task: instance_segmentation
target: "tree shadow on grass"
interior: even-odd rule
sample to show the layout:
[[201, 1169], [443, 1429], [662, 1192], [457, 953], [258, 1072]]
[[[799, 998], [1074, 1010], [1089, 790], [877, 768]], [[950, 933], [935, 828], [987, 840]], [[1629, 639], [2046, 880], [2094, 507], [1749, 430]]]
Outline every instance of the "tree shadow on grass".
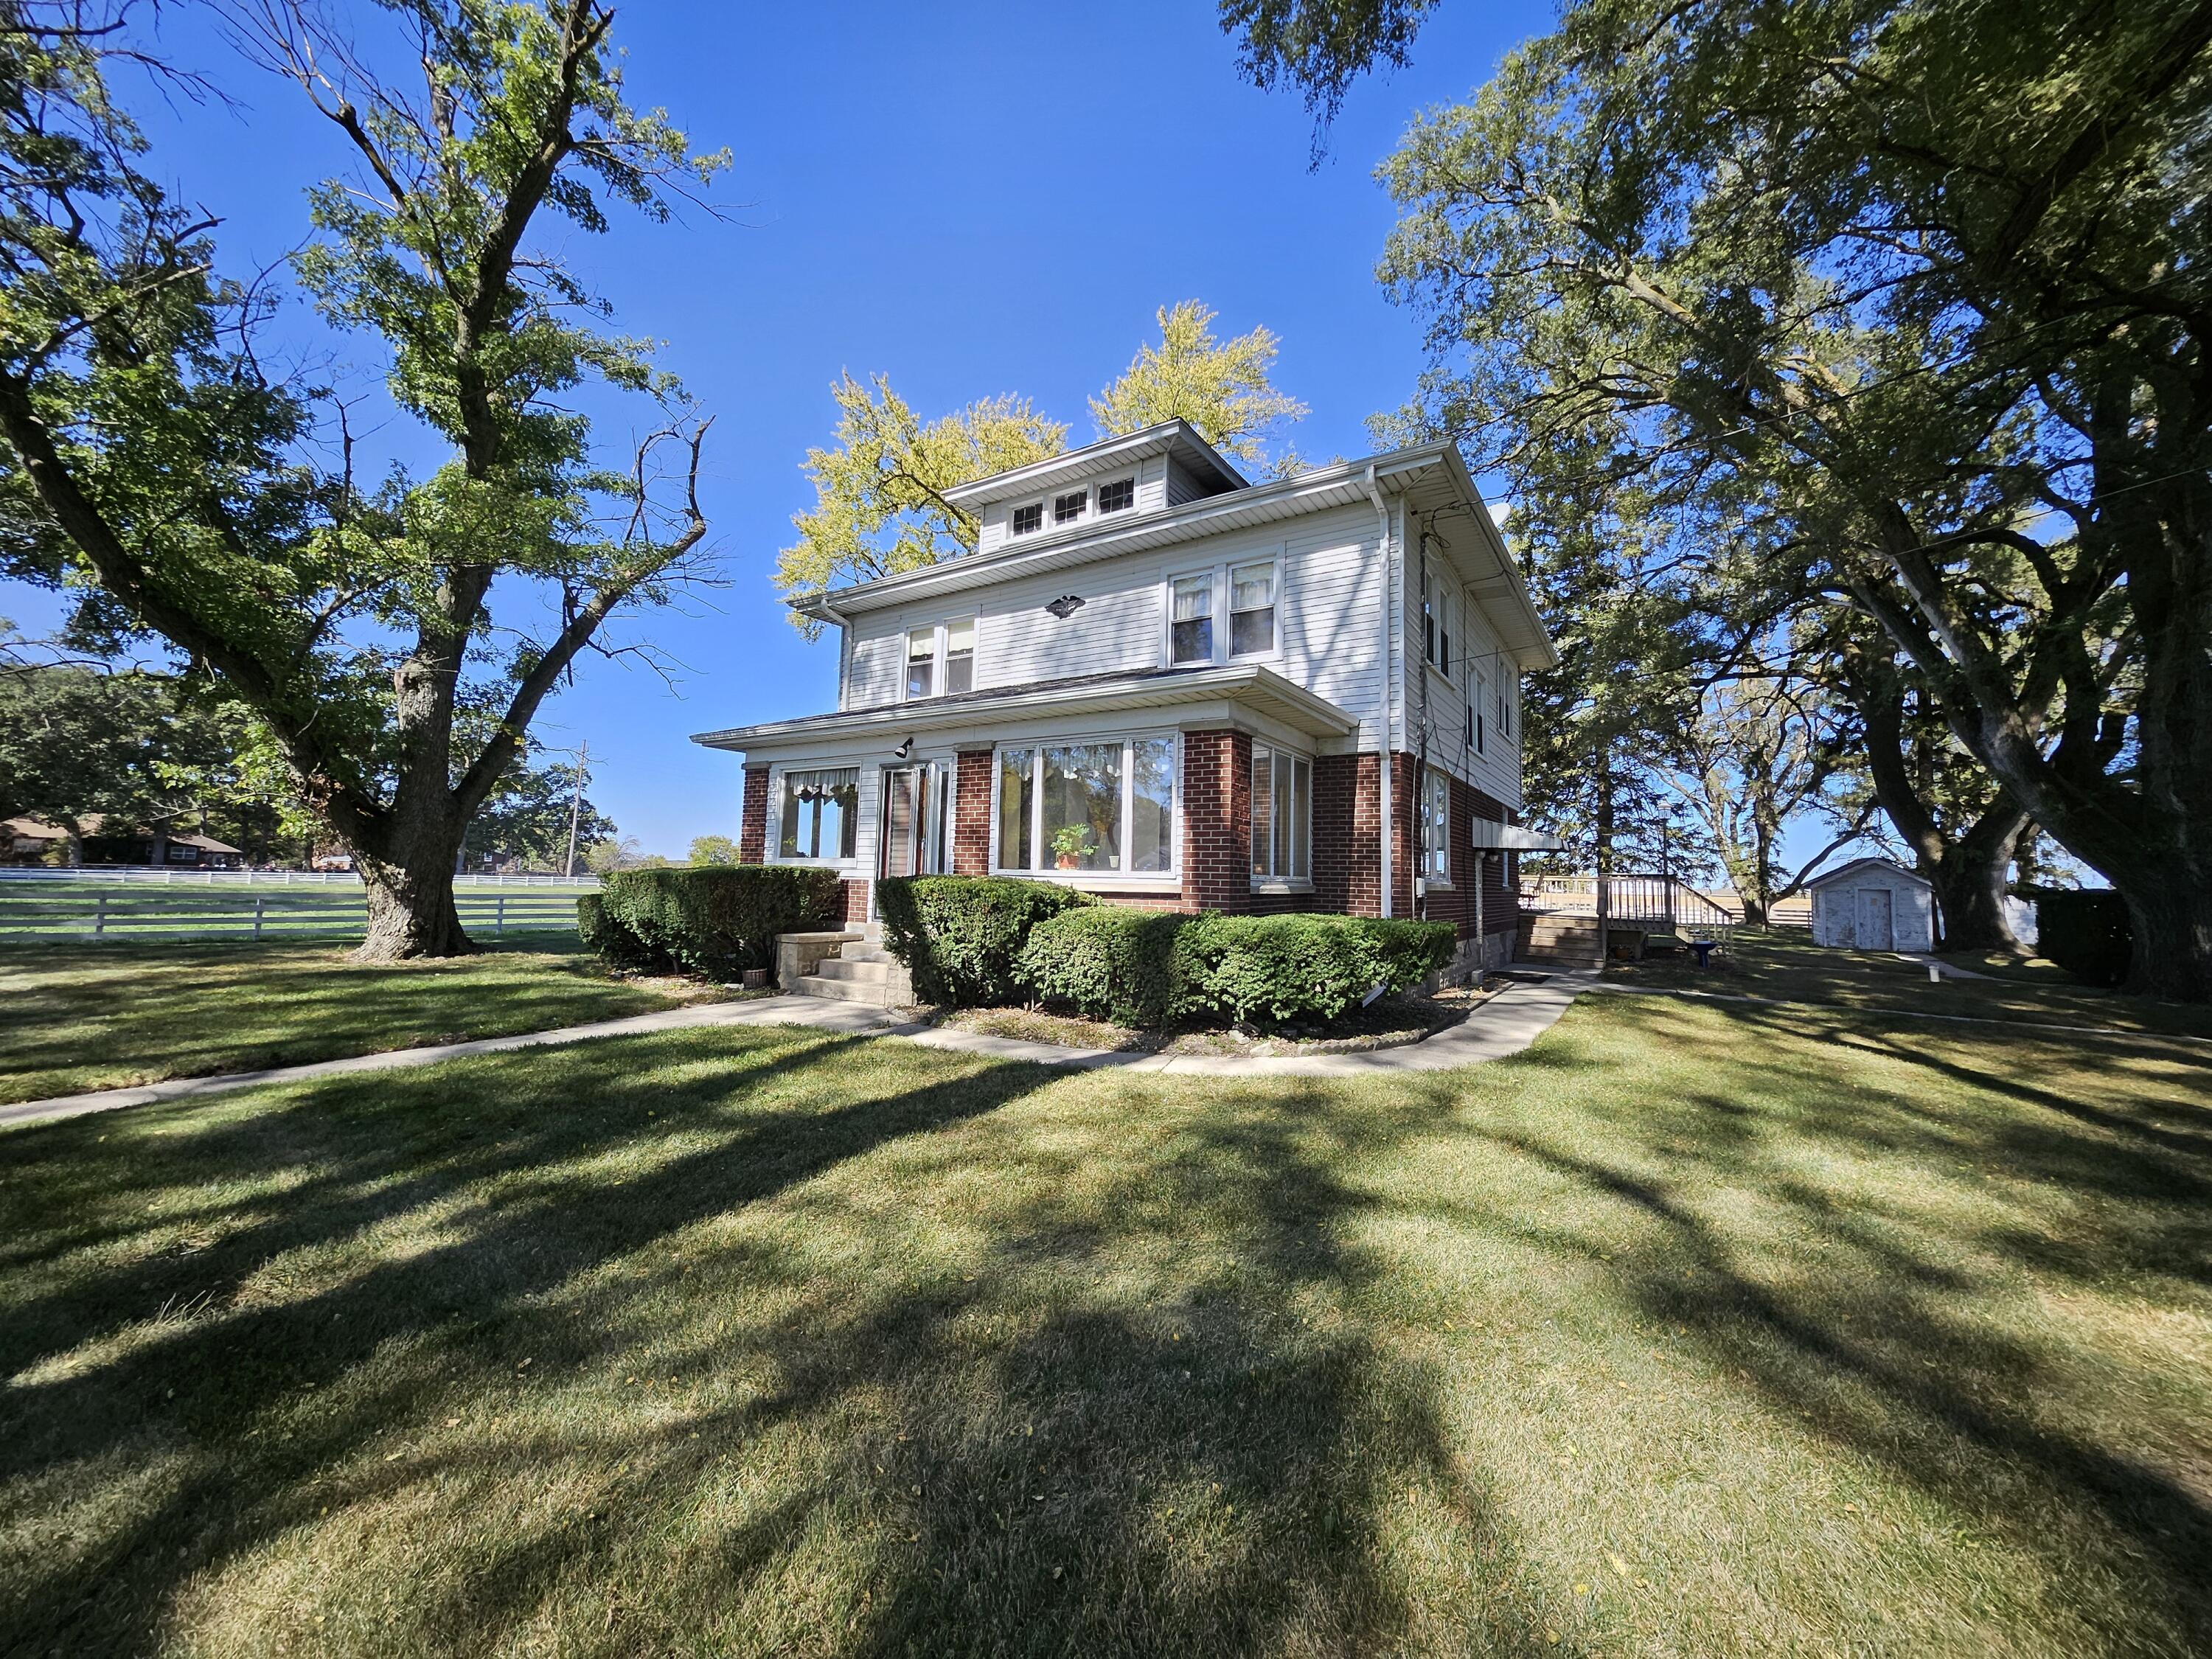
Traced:
[[[2117, 1586], [2076, 1607], [2118, 1651], [2212, 1652], [2212, 1501], [2190, 1470], [2168, 1464], [2139, 1421], [2121, 1429], [2105, 1406], [2118, 1372], [2072, 1334], [1990, 1311], [2022, 1295], [2021, 1274], [2133, 1301], [2154, 1274], [2196, 1286], [2212, 1282], [2212, 1164], [2195, 1121], [2171, 1122], [2172, 1077], [2148, 1072], [2094, 1105], [2055, 1079], [2026, 1080], [2062, 1049], [2019, 1035], [1891, 1030], [1878, 1018], [1808, 1019], [1802, 1012], [1709, 1003], [1698, 1012], [1647, 1007], [1629, 1022], [1647, 1034], [1727, 1054], [1699, 1088], [1622, 1101], [1601, 1135], [1564, 1136], [1521, 1119], [1477, 1118], [1463, 1129], [1640, 1217], [1644, 1242], [1605, 1267], [1646, 1316], [1677, 1329], [1814, 1431], [1969, 1515], [2010, 1547], [2043, 1561], [2051, 1581]], [[1500, 1211], [1480, 1218], [1549, 1250], [1598, 1255], [1595, 1234]], [[1816, 1118], [1802, 1109], [1808, 1035], [1841, 1072], [1873, 1062], [1863, 1085], [1820, 1091]], [[1904, 1182], [1866, 1181], [1869, 1162], [1913, 1167]], [[1807, 1165], [1808, 1146], [1832, 1148], [1840, 1169]], [[1964, 1095], [1966, 1089], [2017, 1103], [2016, 1112]]]

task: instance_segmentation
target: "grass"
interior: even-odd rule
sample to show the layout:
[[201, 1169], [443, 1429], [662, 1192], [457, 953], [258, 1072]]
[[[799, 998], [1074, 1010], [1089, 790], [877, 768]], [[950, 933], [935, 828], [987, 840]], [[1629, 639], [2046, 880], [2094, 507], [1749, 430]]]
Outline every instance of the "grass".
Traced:
[[497, 1056], [54, 1123], [0, 1137], [0, 1645], [36, 1655], [1661, 1654], [2176, 1655], [2212, 1646], [2212, 1117], [2203, 1052], [1769, 1005], [1589, 996], [1523, 1056], [1464, 1072], [1358, 1081], [1069, 1076], [900, 1043], [782, 1030], [703, 1030]]
[[[1813, 1002], [1869, 1011], [1934, 1013], [2008, 1022], [2043, 1023], [2212, 1037], [2212, 1010], [2081, 986], [2051, 963], [2036, 959], [2012, 964], [1999, 981], [1928, 981], [1926, 966], [1887, 955], [1832, 950], [1814, 945], [1803, 929], [1739, 930], [1728, 954], [1715, 957], [1711, 969], [1700, 970], [1688, 956], [1608, 966], [1606, 977], [1621, 984]], [[1982, 957], [1946, 957], [1978, 971], [1998, 971]]]
[[501, 948], [462, 959], [372, 966], [350, 962], [345, 947], [327, 944], [41, 945], [0, 951], [0, 1104], [183, 1077], [301, 1063], [440, 1042], [509, 1034], [645, 1012], [683, 1000], [672, 987], [616, 981], [590, 957], [574, 952]]

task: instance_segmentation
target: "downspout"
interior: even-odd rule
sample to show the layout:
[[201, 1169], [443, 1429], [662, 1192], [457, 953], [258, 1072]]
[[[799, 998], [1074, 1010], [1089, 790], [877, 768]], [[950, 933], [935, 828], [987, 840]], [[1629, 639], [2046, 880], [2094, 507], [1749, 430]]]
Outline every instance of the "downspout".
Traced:
[[1384, 672], [1382, 730], [1378, 770], [1379, 799], [1379, 915], [1386, 919], [1393, 915], [1393, 792], [1391, 752], [1395, 719], [1395, 674], [1391, 654], [1394, 612], [1398, 599], [1393, 580], [1395, 555], [1389, 510], [1378, 488], [1376, 464], [1370, 460], [1365, 471], [1365, 490], [1378, 515], [1378, 532], [1383, 559], [1382, 656]]

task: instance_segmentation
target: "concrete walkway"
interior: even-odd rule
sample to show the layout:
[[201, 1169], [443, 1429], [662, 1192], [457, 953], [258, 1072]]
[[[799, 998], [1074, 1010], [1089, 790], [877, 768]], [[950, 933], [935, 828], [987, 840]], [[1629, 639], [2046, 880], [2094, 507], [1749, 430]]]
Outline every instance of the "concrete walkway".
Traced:
[[1558, 1019], [1575, 997], [1595, 987], [1595, 973], [1546, 969], [1545, 982], [1514, 982], [1474, 1010], [1467, 1019], [1419, 1042], [1370, 1051], [1281, 1056], [1184, 1056], [1090, 1050], [922, 1025], [868, 1006], [799, 995], [690, 1006], [610, 1021], [532, 1033], [390, 1051], [299, 1066], [174, 1080], [0, 1106], [0, 1127], [316, 1078], [416, 1067], [455, 1058], [693, 1027], [790, 1025], [847, 1033], [901, 1037], [925, 1046], [1073, 1069], [1113, 1068], [1182, 1075], [1352, 1077], [1444, 1070], [1498, 1059], [1522, 1051]]

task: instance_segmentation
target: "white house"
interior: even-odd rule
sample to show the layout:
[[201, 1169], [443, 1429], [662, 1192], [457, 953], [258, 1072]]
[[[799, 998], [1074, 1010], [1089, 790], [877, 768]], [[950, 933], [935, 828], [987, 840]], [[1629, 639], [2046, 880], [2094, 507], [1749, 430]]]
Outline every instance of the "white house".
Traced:
[[800, 608], [836, 630], [841, 694], [833, 713], [697, 734], [695, 742], [744, 755], [741, 859], [830, 865], [845, 875], [848, 919], [871, 915], [875, 878], [932, 872], [1002, 872], [1071, 884], [1110, 900], [1162, 908], [1426, 915], [1458, 923], [1465, 957], [1503, 960], [1512, 945], [1515, 849], [1544, 843], [1511, 826], [1522, 810], [1520, 676], [1557, 660], [1523, 581], [1455, 447], [1434, 443], [1255, 484], [1179, 420], [1100, 442], [948, 491], [980, 526], [975, 551], [925, 568], [828, 592]]
[[1844, 865], [1808, 884], [1814, 939], [1821, 946], [1877, 951], [1924, 952], [1934, 950], [1935, 912], [1932, 886], [1921, 877], [1888, 860], [1869, 857]]

